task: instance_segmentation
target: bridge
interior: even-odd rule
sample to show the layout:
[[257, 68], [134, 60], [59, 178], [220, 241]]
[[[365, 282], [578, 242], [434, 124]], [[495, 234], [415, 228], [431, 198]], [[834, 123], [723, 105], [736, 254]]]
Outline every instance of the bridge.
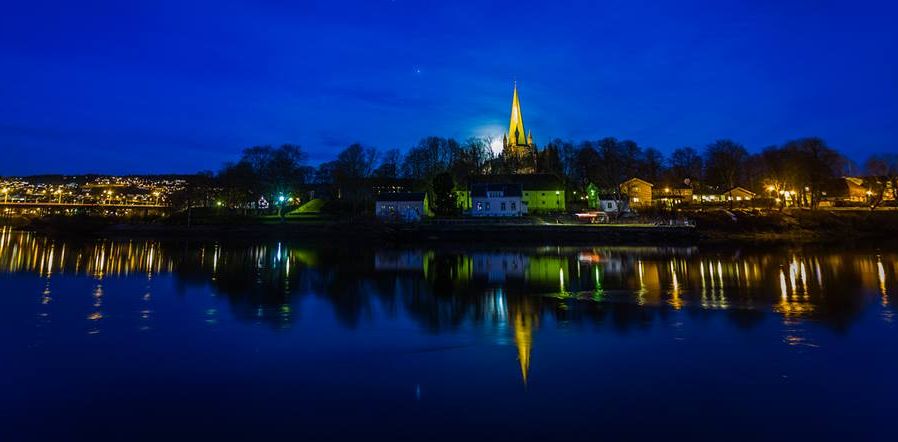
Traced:
[[74, 210], [80, 212], [88, 212], [104, 210], [121, 211], [142, 211], [146, 214], [152, 212], [165, 212], [171, 210], [172, 206], [153, 204], [121, 203], [99, 204], [101, 203], [42, 202], [28, 202], [11, 201], [7, 202], [0, 202], [0, 211], [6, 212], [10, 210], [19, 211], [37, 210], [43, 212], [54, 212]]

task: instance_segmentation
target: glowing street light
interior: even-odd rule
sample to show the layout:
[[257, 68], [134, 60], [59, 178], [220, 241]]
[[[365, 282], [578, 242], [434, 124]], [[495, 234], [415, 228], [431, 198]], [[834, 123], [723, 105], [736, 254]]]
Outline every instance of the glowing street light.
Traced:
[[278, 216], [283, 223], [284, 218], [282, 210], [283, 208], [284, 202], [286, 201], [286, 197], [282, 194], [280, 194], [277, 199]]
[[8, 195], [10, 190], [7, 186], [2, 189], [2, 193], [4, 194], [4, 203], [5, 205], [8, 201]]

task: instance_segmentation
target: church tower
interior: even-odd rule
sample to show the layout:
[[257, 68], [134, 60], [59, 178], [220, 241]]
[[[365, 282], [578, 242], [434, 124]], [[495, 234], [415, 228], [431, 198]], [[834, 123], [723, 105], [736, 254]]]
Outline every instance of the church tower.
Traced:
[[510, 120], [508, 133], [503, 136], [503, 158], [510, 164], [514, 165], [513, 169], [518, 173], [533, 173], [535, 169], [536, 154], [531, 133], [525, 131], [516, 81], [514, 87]]

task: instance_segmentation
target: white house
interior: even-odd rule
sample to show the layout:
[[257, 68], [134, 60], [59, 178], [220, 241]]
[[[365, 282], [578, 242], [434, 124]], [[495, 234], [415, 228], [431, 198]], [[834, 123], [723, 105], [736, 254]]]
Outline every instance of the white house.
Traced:
[[427, 194], [423, 192], [411, 192], [409, 193], [382, 193], [377, 196], [375, 207], [375, 213], [378, 219], [393, 221], [402, 221], [406, 222], [415, 221], [419, 221], [428, 214]]
[[523, 203], [522, 197], [523, 193], [521, 184], [476, 184], [471, 186], [471, 215], [479, 217], [517, 217], [526, 212], [526, 208]]

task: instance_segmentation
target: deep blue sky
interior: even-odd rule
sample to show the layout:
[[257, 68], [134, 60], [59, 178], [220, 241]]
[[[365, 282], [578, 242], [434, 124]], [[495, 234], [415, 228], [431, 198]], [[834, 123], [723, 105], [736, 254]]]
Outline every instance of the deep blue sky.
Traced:
[[817, 135], [858, 161], [871, 152], [898, 152], [898, 6], [888, 1], [562, 1], [274, 1], [37, 1], [5, 2], [0, 26], [0, 175], [58, 172], [153, 173], [217, 169], [249, 145], [297, 143], [308, 149], [312, 164], [325, 160], [356, 140], [380, 148], [407, 148], [426, 135], [452, 136], [498, 135], [508, 120], [513, 79], [518, 79], [525, 122], [539, 145], [554, 137], [577, 139], [616, 136], [668, 151], [685, 144], [700, 148], [716, 138], [730, 137], [755, 150], [796, 137]]

